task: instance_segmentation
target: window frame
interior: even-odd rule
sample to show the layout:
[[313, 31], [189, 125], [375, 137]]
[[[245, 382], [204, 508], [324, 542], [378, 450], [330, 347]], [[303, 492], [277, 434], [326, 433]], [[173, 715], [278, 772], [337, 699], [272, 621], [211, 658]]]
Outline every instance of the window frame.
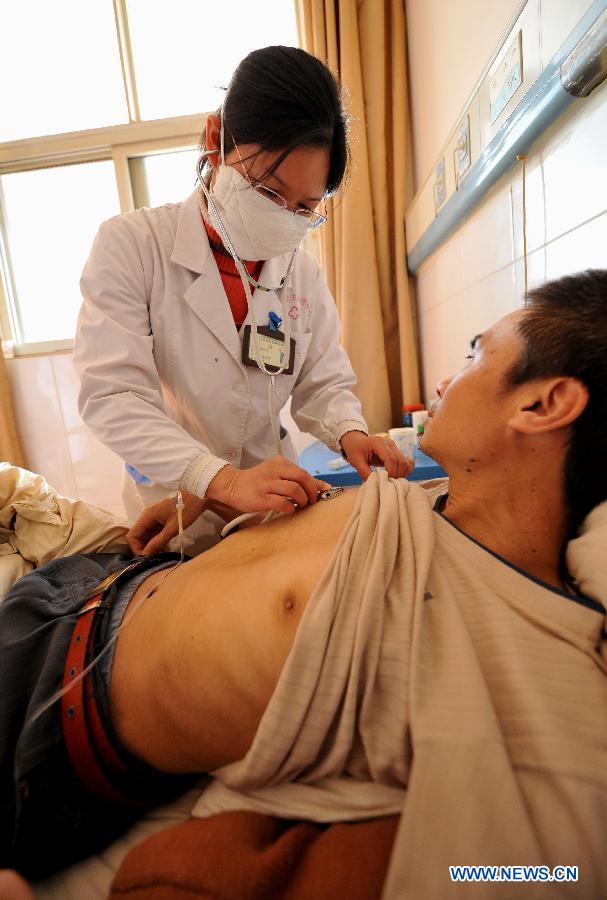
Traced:
[[[128, 123], [81, 131], [39, 136], [0, 143], [0, 175], [16, 172], [96, 161], [113, 161], [121, 214], [135, 209], [128, 159], [174, 150], [189, 149], [198, 146], [201, 132], [209, 112], [202, 111], [188, 115], [152, 120], [141, 120], [127, 10], [127, 0], [112, 0], [123, 82], [129, 119]], [[0, 181], [0, 334], [5, 357], [28, 356], [66, 352], [73, 349], [74, 339], [37, 342], [15, 342], [19, 332], [20, 313], [14, 287]], [[295, 3], [297, 30], [301, 40], [299, 17]], [[318, 251], [316, 240], [312, 249]]]
[[[82, 162], [113, 161], [121, 213], [135, 209], [129, 171], [128, 159], [134, 156], [143, 156], [170, 150], [197, 146], [207, 113], [202, 111], [194, 114], [147, 121], [141, 120], [125, 0], [112, 0], [124, 88], [130, 122], [94, 129], [39, 136], [0, 143], [0, 175], [43, 168], [75, 164]], [[73, 349], [74, 339], [37, 342], [16, 342], [20, 327], [19, 305], [15, 292], [0, 183], [0, 332], [5, 357], [28, 356], [68, 351]]]
[[[0, 144], [0, 175], [17, 172], [95, 161], [113, 161], [121, 214], [135, 209], [129, 169], [129, 159], [173, 150], [186, 149], [197, 146], [207, 113], [202, 113], [145, 122], [133, 122], [98, 129], [19, 140]], [[5, 356], [27, 356], [73, 350], [74, 339], [38, 342], [15, 342], [18, 333], [19, 311], [18, 302], [14, 296], [6, 296], [5, 284], [11, 294], [14, 288], [2, 200], [0, 193], [0, 266], [2, 270], [0, 281], [0, 328]]]

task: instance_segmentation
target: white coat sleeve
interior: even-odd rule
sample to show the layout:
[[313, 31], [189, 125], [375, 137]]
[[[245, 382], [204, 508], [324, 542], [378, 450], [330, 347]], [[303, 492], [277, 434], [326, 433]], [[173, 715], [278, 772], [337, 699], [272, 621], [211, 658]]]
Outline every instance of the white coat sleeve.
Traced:
[[311, 325], [312, 335], [304, 363], [292, 392], [291, 413], [295, 422], [302, 431], [310, 433], [338, 452], [341, 450], [340, 439], [347, 431], [357, 430], [368, 434], [368, 427], [362, 414], [361, 405], [352, 390], [357, 380], [347, 354], [340, 342], [341, 328], [335, 302], [329, 291], [322, 273], [318, 270]]
[[154, 359], [149, 310], [150, 285], [146, 284], [146, 270], [139, 247], [130, 229], [117, 218], [104, 223], [98, 232], [80, 281], [83, 302], [79, 315], [74, 353], [74, 365], [80, 377], [79, 410], [83, 419], [100, 441], [154, 482], [172, 490], [182, 488], [203, 497], [210, 481], [227, 462], [215, 456], [166, 414], [160, 381]]

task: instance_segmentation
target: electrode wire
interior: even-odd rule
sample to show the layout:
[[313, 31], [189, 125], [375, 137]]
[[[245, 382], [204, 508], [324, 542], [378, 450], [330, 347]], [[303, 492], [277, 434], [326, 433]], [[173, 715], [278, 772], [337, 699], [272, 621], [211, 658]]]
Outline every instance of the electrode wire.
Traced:
[[70, 690], [87, 676], [115, 643], [123, 630], [142, 606], [156, 591], [162, 582], [184, 562], [183, 521], [182, 513], [184, 505], [181, 492], [177, 491], [176, 506], [179, 531], [180, 551], [180, 558], [174, 565], [170, 566], [162, 577], [148, 593], [144, 595], [140, 603], [126, 613], [120, 625], [99, 653], [85, 667], [81, 672], [65, 685], [53, 694], [28, 718], [27, 724], [32, 724], [52, 706], [60, 700]]

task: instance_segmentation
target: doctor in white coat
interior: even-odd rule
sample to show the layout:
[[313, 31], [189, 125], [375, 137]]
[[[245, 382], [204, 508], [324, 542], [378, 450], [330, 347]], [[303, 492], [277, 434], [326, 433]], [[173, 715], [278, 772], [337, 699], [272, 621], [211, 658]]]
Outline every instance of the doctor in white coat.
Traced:
[[[74, 358], [81, 379], [80, 414], [99, 439], [126, 461], [125, 504], [133, 519], [149, 503], [181, 489], [186, 501], [184, 519], [197, 551], [217, 540], [218, 521], [207, 509], [210, 500], [244, 511], [271, 510], [286, 513], [315, 500], [321, 484], [296, 464], [293, 443], [279, 424], [278, 413], [290, 397], [295, 423], [347, 458], [365, 479], [372, 464], [385, 465], [390, 475], [401, 478], [411, 466], [389, 439], [370, 435], [353, 389], [356, 378], [342, 345], [336, 307], [317, 264], [299, 246], [308, 229], [323, 224], [322, 200], [339, 188], [348, 165], [347, 124], [336, 79], [320, 61], [297, 48], [269, 47], [251, 53], [238, 65], [221, 109], [207, 119], [197, 188], [185, 202], [120, 215], [102, 224], [80, 281], [84, 300], [79, 317]], [[140, 522], [131, 546], [137, 552], [153, 552], [178, 530], [175, 514]]]

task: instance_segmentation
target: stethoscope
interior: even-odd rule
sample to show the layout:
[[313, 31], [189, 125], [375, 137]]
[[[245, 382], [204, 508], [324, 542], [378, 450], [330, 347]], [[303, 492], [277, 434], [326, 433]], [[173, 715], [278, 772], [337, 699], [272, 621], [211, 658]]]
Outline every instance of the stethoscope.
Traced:
[[[275, 377], [283, 373], [288, 366], [291, 332], [287, 306], [287, 294], [290, 283], [290, 278], [298, 248], [293, 251], [285, 274], [276, 288], [262, 285], [251, 276], [238, 255], [220, 218], [209, 190], [203, 178], [203, 168], [206, 157], [217, 150], [203, 152], [197, 166], [199, 185], [206, 198], [208, 207], [214, 217], [214, 224], [226, 248], [234, 260], [245, 290], [248, 312], [245, 320], [250, 323], [253, 348], [253, 357], [260, 370], [269, 377], [268, 401], [271, 421], [278, 454], [281, 454], [280, 438], [276, 408]], [[251, 286], [264, 292], [274, 292], [280, 299], [284, 329], [285, 351], [283, 364], [276, 372], [269, 372], [261, 358], [257, 329], [253, 312]], [[76, 676], [57, 691], [32, 714], [28, 721], [33, 722], [92, 670], [113, 645], [124, 628], [142, 605], [127, 612], [121, 624], [99, 654]], [[181, 493], [178, 489], [176, 500], [180, 557], [142, 598], [144, 602], [156, 592], [160, 584], [185, 562], [183, 516], [184, 504]], [[245, 513], [230, 521], [220, 533], [223, 539], [247, 519], [262, 516], [262, 523], [282, 514], [269, 511]], [[318, 492], [318, 500], [329, 500], [344, 492], [342, 487]], [[105, 589], [126, 570], [122, 569], [101, 583]]]
[[[207, 209], [213, 214], [213, 224], [221, 238], [224, 245], [233, 259], [243, 284], [247, 301], [247, 314], [244, 325], [249, 324], [252, 344], [252, 357], [260, 370], [269, 377], [268, 390], [268, 405], [270, 418], [277, 454], [281, 455], [282, 451], [280, 439], [280, 432], [276, 407], [276, 376], [282, 374], [288, 366], [291, 342], [291, 330], [287, 296], [290, 285], [290, 279], [298, 248], [292, 252], [285, 274], [277, 287], [271, 287], [260, 284], [247, 270], [243, 262], [238, 255], [221, 219], [203, 175], [204, 166], [208, 156], [220, 152], [216, 150], [205, 150], [201, 155], [197, 164], [198, 185], [207, 202]], [[251, 286], [264, 292], [274, 292], [280, 301], [282, 322], [284, 327], [284, 345], [283, 364], [275, 371], [269, 371], [261, 357], [258, 332], [254, 314]]]

